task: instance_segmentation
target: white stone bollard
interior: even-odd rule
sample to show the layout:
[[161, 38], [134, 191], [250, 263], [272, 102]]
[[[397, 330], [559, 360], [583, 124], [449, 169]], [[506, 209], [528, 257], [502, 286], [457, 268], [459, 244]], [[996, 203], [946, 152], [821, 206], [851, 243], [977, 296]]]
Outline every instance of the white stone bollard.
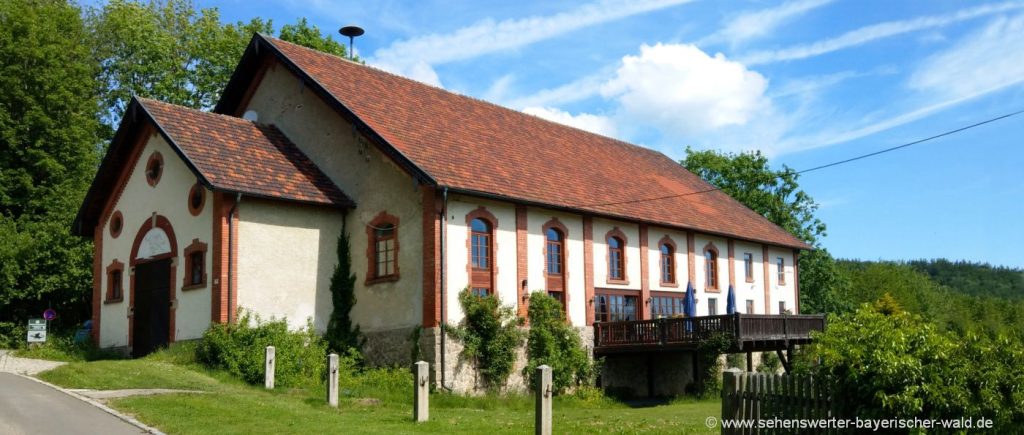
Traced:
[[327, 399], [330, 406], [334, 407], [338, 407], [339, 401], [339, 392], [338, 388], [339, 380], [339, 360], [337, 354], [332, 353], [328, 355], [328, 380]]
[[429, 418], [429, 363], [423, 361], [419, 361], [414, 364], [413, 372], [415, 384], [414, 389], [414, 422], [426, 422]]
[[275, 346], [267, 346], [265, 353], [265, 389], [273, 389], [275, 384], [275, 351]]
[[552, 379], [552, 372], [550, 367], [546, 365], [542, 365], [536, 368], [536, 372], [537, 378], [535, 387], [536, 393], [535, 434], [540, 435], [552, 435], [552, 398], [553, 394]]

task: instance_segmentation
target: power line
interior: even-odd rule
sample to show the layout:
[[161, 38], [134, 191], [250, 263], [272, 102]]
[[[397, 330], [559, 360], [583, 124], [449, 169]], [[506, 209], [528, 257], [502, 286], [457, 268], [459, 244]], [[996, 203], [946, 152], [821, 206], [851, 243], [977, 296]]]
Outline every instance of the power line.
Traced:
[[[797, 175], [832, 167], [887, 153], [947, 136], [984, 125], [1024, 113], [1024, 109], [1006, 114], [969, 125], [921, 139], [862, 155], [802, 170], [795, 172]], [[708, 189], [678, 194], [649, 198], [629, 200], [605, 203], [580, 205], [574, 207], [595, 207], [647, 202], [689, 196], [717, 191], [722, 189], [718, 187], [713, 187]]]

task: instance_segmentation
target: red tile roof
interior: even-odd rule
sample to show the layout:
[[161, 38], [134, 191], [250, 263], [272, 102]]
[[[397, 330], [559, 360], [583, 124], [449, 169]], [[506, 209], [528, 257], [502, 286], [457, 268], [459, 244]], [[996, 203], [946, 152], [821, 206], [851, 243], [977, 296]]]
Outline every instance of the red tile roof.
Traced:
[[604, 204], [704, 191], [714, 188], [664, 154], [454, 93], [290, 43], [260, 35], [290, 61], [387, 142], [441, 185], [454, 189], [489, 194], [522, 201], [581, 210], [597, 214], [696, 230], [790, 247], [809, 248], [807, 244], [720, 191], [646, 201], [608, 205]]
[[313, 204], [340, 206], [350, 206], [354, 203], [292, 143], [274, 126], [260, 124], [234, 117], [200, 111], [153, 100], [139, 98], [138, 102], [151, 116], [158, 126], [184, 155], [187, 160], [214, 189], [235, 192], [272, 199], [281, 199]]

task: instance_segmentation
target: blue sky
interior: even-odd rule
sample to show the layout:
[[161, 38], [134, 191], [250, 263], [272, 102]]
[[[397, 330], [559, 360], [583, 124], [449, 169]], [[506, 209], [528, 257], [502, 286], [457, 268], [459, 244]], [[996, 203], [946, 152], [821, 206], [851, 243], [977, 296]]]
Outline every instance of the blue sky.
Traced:
[[[274, 19], [276, 28], [304, 16], [327, 32], [346, 24], [359, 24], [367, 33], [356, 40], [356, 50], [367, 63], [451, 90], [656, 149], [680, 159], [686, 146], [733, 151], [760, 149], [777, 165], [806, 168], [912, 141], [1024, 108], [1024, 2], [824, 0], [762, 1], [683, 1], [679, 0], [498, 2], [472, 1], [324, 1], [196, 0], [199, 7], [217, 7], [226, 21], [246, 20], [254, 16]], [[803, 176], [800, 184], [822, 205], [817, 215], [829, 226], [824, 245], [837, 257], [869, 259], [950, 258], [1024, 267], [1024, 181], [1024, 119], [1022, 115], [913, 147]]]

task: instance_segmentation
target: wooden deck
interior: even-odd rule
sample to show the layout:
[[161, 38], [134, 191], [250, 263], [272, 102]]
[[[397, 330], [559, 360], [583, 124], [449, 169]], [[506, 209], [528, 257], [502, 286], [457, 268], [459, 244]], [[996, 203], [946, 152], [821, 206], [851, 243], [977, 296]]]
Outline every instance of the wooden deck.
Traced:
[[599, 322], [594, 324], [594, 354], [645, 352], [668, 350], [697, 350], [701, 343], [717, 335], [725, 334], [733, 345], [726, 353], [790, 349], [792, 345], [810, 343], [812, 331], [823, 331], [825, 327], [825, 315], [777, 315], [733, 314], [725, 315], [633, 321]]

